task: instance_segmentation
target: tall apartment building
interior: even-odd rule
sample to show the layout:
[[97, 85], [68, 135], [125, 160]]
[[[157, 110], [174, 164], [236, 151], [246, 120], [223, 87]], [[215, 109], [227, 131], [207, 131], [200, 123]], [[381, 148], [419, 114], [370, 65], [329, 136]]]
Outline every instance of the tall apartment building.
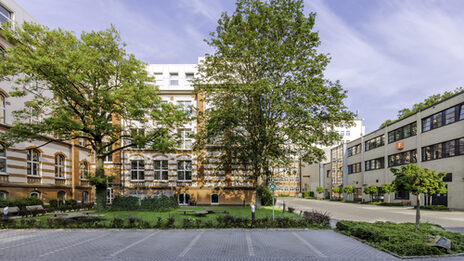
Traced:
[[[51, 199], [74, 199], [85, 202], [91, 199], [92, 189], [85, 177], [91, 168], [89, 160], [90, 150], [80, 145], [76, 142], [64, 142], [56, 140], [51, 137], [43, 137], [43, 139], [15, 144], [7, 148], [4, 144], [0, 142], [0, 198], [9, 198], [33, 196], [47, 201]], [[12, 111], [23, 110], [32, 96], [16, 98], [10, 96], [15, 78], [11, 77], [5, 81], [0, 82], [0, 132], [7, 132], [10, 128], [13, 121]], [[13, 22], [20, 25], [26, 21], [31, 22], [36, 22], [28, 13], [15, 2], [11, 0], [1, 0], [0, 5], [0, 22]], [[3, 37], [0, 31], [0, 51], [4, 52], [11, 46]], [[29, 121], [38, 121], [44, 116], [31, 109]], [[29, 84], [37, 84], [35, 81]]]
[[[432, 195], [432, 203], [427, 195], [421, 202], [425, 204], [436, 204], [445, 205], [454, 209], [464, 209], [464, 91], [433, 105], [403, 119], [397, 121], [381, 129], [376, 130], [347, 144], [345, 155], [347, 180], [344, 185], [351, 185], [356, 188], [355, 199], [369, 199], [362, 192], [362, 187], [368, 185], [380, 186], [386, 183], [390, 183], [394, 180], [394, 176], [390, 170], [391, 167], [399, 167], [406, 164], [413, 163], [421, 167], [448, 173], [443, 180], [447, 185], [448, 193], [440, 195]], [[415, 204], [415, 197], [405, 192], [398, 192], [391, 198], [395, 201], [410, 200]]]

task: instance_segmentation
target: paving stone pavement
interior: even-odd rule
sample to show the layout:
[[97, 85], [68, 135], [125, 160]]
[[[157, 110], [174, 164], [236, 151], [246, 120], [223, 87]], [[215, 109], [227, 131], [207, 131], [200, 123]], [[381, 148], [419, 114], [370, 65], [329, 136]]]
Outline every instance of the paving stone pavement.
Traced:
[[[238, 229], [222, 230], [105, 230], [81, 230], [57, 229], [55, 230], [6, 230], [0, 231], [0, 260], [63, 260], [67, 261], [78, 260], [400, 260], [388, 254], [365, 245], [353, 239], [329, 230], [242, 230]], [[464, 260], [463, 256], [449, 258], [431, 258], [423, 259], [428, 261], [441, 260]]]

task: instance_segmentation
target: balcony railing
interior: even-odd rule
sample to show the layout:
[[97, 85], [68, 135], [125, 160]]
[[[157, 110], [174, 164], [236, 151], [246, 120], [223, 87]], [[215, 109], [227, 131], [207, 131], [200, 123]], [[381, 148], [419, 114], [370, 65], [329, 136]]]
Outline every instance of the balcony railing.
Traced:
[[27, 178], [27, 182], [30, 183], [41, 183], [41, 177], [37, 177], [29, 176]]
[[61, 179], [57, 178], [56, 180], [55, 178], [55, 184], [58, 185], [65, 185], [66, 181], [65, 179]]

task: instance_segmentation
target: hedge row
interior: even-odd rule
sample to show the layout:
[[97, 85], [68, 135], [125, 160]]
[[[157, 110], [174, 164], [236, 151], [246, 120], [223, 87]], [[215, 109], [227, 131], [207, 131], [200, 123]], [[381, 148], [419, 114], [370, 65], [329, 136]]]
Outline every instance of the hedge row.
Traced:
[[164, 211], [168, 211], [179, 207], [176, 196], [170, 197], [163, 195], [157, 197], [145, 198], [141, 200], [139, 198], [131, 196], [118, 196], [114, 199], [112, 203], [111, 210], [122, 211], [141, 210]]

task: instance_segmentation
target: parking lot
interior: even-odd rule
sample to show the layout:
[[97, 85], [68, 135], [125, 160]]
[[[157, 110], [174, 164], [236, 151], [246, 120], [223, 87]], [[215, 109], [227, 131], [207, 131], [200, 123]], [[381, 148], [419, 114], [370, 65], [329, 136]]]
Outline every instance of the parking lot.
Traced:
[[[59, 229], [55, 230], [6, 230], [0, 231], [0, 260], [148, 260], [315, 260], [398, 260], [393, 257], [350, 238], [329, 230], [159, 230], [72, 230]], [[459, 258], [450, 258], [455, 261]]]

